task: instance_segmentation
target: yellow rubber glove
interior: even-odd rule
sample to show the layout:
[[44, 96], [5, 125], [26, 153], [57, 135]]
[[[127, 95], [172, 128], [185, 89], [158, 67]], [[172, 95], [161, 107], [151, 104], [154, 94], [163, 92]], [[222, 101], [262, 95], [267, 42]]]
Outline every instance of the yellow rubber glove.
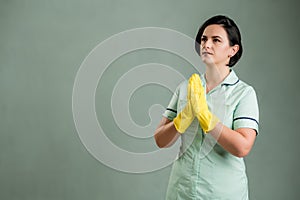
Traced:
[[191, 94], [190, 79], [189, 81], [187, 95], [187, 103], [183, 110], [174, 118], [173, 122], [176, 129], [180, 134], [184, 133], [186, 130], [190, 125], [194, 119], [195, 117], [193, 111], [192, 105], [190, 100], [191, 96]]
[[195, 117], [196, 116], [199, 121], [200, 125], [205, 133], [206, 133], [212, 130], [217, 124], [220, 120], [213, 114], [209, 111], [205, 95], [206, 93], [201, 81], [201, 80], [198, 74], [193, 74], [190, 78], [191, 96], [190, 102], [191, 102], [193, 109]]

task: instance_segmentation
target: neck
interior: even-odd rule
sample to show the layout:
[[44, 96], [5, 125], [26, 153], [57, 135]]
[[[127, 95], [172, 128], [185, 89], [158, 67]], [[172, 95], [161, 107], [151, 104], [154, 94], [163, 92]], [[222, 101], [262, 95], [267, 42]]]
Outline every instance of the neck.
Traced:
[[218, 85], [227, 77], [230, 72], [230, 68], [227, 66], [223, 67], [225, 66], [217, 67], [219, 66], [208, 66], [207, 65], [205, 74], [206, 84], [207, 92], [208, 92]]

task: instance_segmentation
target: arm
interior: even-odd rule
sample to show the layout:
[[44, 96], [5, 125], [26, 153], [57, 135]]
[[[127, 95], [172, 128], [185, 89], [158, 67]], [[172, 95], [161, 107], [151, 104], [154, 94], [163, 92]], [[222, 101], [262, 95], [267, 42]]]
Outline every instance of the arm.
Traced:
[[[255, 141], [258, 129], [258, 125], [259, 113], [257, 100], [255, 91], [252, 87], [248, 87], [245, 91], [235, 110], [233, 114], [233, 118], [235, 119], [233, 123], [233, 130], [219, 123], [210, 133], [218, 142], [222, 147], [232, 154], [238, 157], [245, 157], [251, 150]], [[244, 117], [249, 119], [243, 119]]]
[[[156, 143], [159, 148], [164, 148], [169, 147], [174, 144], [180, 135], [183, 134], [193, 121], [195, 117], [192, 108], [191, 102], [189, 101], [190, 97], [190, 90], [191, 92], [190, 84], [188, 84], [187, 91], [187, 102], [184, 108], [177, 115], [177, 108], [178, 96], [180, 88], [180, 85], [176, 90], [176, 91], [173, 96], [170, 103], [169, 102], [168, 108], [165, 114], [160, 123], [158, 127], [155, 132], [154, 136]], [[169, 111], [168, 110], [171, 110], [171, 112]]]
[[159, 148], [166, 148], [174, 144], [180, 135], [176, 129], [173, 122], [165, 117], [163, 117], [155, 132], [154, 136], [156, 143]]
[[251, 150], [255, 140], [256, 136], [256, 132], [254, 129], [248, 128], [239, 128], [235, 130], [233, 130], [220, 123], [218, 123], [216, 127], [212, 130], [209, 132], [225, 150], [237, 157], [243, 157], [247, 156], [250, 151]]
[[204, 132], [212, 135], [223, 148], [233, 155], [239, 157], [243, 157], [247, 155], [250, 151], [254, 143], [256, 136], [258, 114], [258, 110], [256, 96], [253, 88], [249, 88], [245, 91], [244, 95], [239, 102], [233, 114], [234, 121], [233, 124], [233, 129], [229, 128], [222, 124], [218, 118], [214, 114], [209, 111], [204, 93], [206, 93], [202, 85], [201, 80], [197, 74], [191, 76], [192, 99], [191, 99], [194, 111]]

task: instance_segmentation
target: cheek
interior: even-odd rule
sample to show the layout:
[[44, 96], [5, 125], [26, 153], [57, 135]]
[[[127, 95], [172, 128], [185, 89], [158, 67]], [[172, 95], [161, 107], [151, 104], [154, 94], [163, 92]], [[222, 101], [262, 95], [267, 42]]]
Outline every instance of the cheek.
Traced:
[[218, 48], [220, 53], [225, 56], [228, 56], [230, 53], [230, 48], [229, 50], [228, 46], [224, 45], [222, 46], [221, 46]]

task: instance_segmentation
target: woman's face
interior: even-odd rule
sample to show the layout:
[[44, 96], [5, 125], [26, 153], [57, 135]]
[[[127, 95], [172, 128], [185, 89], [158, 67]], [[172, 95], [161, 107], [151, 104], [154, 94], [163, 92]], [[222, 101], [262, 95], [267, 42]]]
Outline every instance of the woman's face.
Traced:
[[203, 62], [208, 65], [225, 66], [229, 63], [230, 57], [234, 56], [234, 55], [238, 50], [238, 45], [230, 46], [229, 41], [227, 34], [227, 33], [224, 28], [220, 25], [214, 24], [215, 25], [210, 25], [206, 27], [202, 35], [201, 39], [200, 50], [200, 54]]

